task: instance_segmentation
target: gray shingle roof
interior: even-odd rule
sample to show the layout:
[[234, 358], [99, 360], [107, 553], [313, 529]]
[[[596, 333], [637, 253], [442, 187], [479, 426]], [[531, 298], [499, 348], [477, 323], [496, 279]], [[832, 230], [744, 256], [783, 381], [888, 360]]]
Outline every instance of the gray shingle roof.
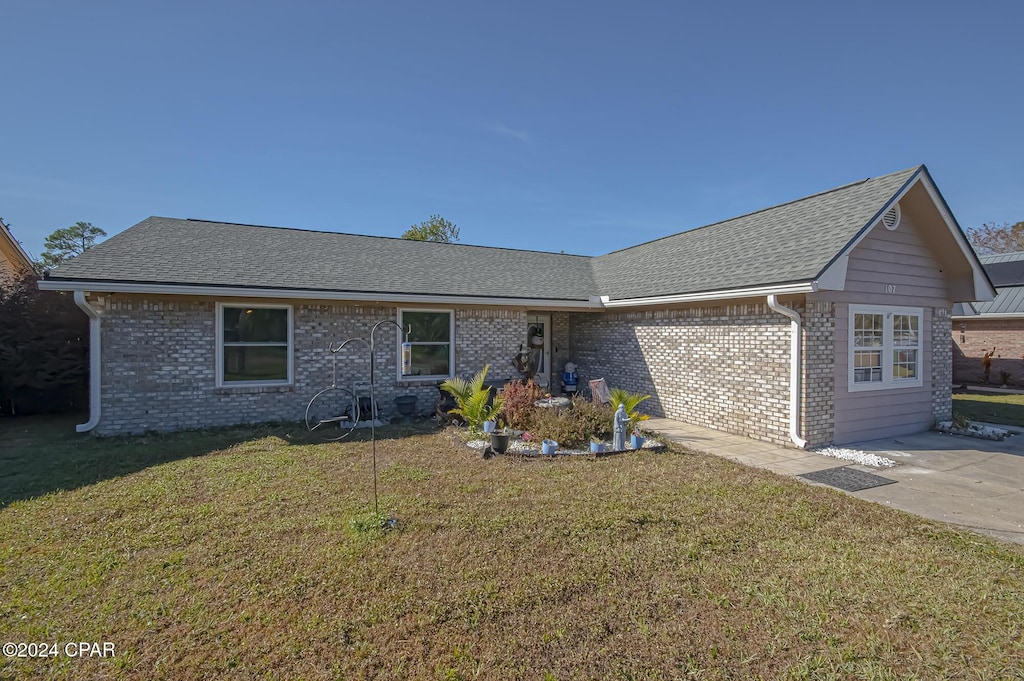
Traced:
[[918, 167], [852, 184], [767, 209], [597, 257], [527, 251], [181, 219], [151, 217], [100, 244], [56, 269], [50, 279], [291, 289], [345, 292], [544, 299], [583, 302], [596, 295], [625, 299], [725, 290], [813, 280], [876, 217], [889, 200], [924, 167]]
[[674, 235], [599, 257], [595, 267], [597, 285], [603, 295], [618, 299], [691, 293], [806, 281], [816, 278], [830, 262], [878, 213], [882, 208], [921, 167], [863, 181], [704, 227]]
[[156, 217], [150, 217], [53, 270], [52, 279], [82, 279], [111, 281], [316, 290], [344, 292], [531, 298], [586, 301], [595, 290], [589, 257], [549, 253], [258, 226]]

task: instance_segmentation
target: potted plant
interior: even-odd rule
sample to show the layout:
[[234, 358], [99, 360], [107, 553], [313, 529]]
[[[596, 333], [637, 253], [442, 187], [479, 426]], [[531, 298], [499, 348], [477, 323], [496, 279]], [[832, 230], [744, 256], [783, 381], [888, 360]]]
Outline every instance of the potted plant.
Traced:
[[542, 440], [542, 453], [546, 455], [554, 455], [559, 447], [558, 442], [553, 440], [547, 439]]
[[591, 453], [597, 454], [605, 452], [605, 447], [604, 443], [596, 439], [592, 438], [590, 444], [590, 449]]
[[646, 438], [645, 438], [638, 429], [633, 431], [630, 438], [631, 446], [634, 449], [639, 449], [643, 447]]
[[497, 425], [497, 421], [493, 419], [483, 421], [483, 433], [495, 433]]
[[504, 454], [507, 452], [510, 442], [510, 438], [511, 436], [507, 428], [503, 428], [500, 430], [495, 430], [490, 433], [490, 446], [492, 451], [497, 454]]

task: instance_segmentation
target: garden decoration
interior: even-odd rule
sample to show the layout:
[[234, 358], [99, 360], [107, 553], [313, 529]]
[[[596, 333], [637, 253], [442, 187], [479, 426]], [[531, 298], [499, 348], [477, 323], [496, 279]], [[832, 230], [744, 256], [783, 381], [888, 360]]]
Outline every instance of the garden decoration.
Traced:
[[533, 357], [533, 353], [527, 348], [520, 344], [519, 350], [513, 358], [512, 362], [524, 381], [532, 380], [536, 373], [536, 368]]
[[613, 451], [622, 451], [626, 449], [625, 438], [626, 430], [630, 420], [625, 410], [625, 406], [620, 403], [613, 417], [613, 442], [612, 447]]
[[[370, 418], [374, 505], [374, 513], [379, 515], [378, 478], [375, 433], [377, 410], [374, 390], [376, 373], [375, 366], [376, 347], [375, 334], [382, 325], [390, 323], [406, 334], [406, 340], [402, 345], [402, 375], [408, 375], [411, 371], [411, 344], [407, 341], [412, 329], [404, 330], [395, 320], [386, 319], [378, 321], [371, 329], [368, 340], [357, 337], [347, 339], [336, 348], [330, 343], [327, 348], [333, 355], [333, 373], [332, 386], [316, 394], [307, 406], [306, 415], [307, 428], [312, 432], [316, 432], [323, 427], [335, 423], [342, 424], [346, 422], [345, 412], [330, 413], [340, 407], [348, 408], [352, 421], [352, 427], [339, 438], [326, 438], [336, 440], [345, 437], [356, 427], [360, 413], [360, 406], [353, 392], [337, 387], [337, 354], [349, 344], [360, 342], [368, 346], [370, 355], [370, 378], [369, 382], [370, 404], [369, 410]], [[349, 405], [339, 404], [337, 399], [331, 400], [327, 396], [339, 391], [348, 393], [352, 400]], [[398, 524], [395, 518], [388, 518], [384, 523], [385, 530]], [[329, 415], [324, 418], [319, 418], [325, 412]]]

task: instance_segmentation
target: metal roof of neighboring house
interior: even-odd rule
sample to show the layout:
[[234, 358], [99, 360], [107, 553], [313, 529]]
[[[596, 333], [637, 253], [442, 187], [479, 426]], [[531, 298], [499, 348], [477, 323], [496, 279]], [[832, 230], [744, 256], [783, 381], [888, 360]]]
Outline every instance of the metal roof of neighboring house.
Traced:
[[1024, 251], [1019, 251], [1015, 252], [986, 255], [979, 256], [979, 260], [984, 264], [987, 265], [995, 263], [1012, 262], [1024, 261]]
[[991, 301], [960, 304], [954, 305], [953, 316], [1000, 315], [1024, 315], [1024, 252], [1009, 253], [981, 256], [979, 258], [997, 291], [995, 299]]
[[115, 282], [131, 286], [162, 285], [332, 293], [332, 298], [356, 292], [366, 300], [383, 293], [395, 300], [402, 296], [467, 297], [477, 300], [535, 300], [593, 305], [597, 296], [626, 301], [813, 282], [874, 223], [895, 198], [919, 176], [928, 177], [924, 166], [917, 167], [854, 183], [749, 214], [596, 257], [592, 257], [206, 221], [150, 217], [53, 270], [47, 288], [62, 287], [61, 282]]

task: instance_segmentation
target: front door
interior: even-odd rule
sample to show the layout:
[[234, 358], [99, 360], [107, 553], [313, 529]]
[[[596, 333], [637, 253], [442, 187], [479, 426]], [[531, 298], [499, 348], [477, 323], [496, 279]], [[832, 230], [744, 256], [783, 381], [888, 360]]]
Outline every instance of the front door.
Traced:
[[550, 328], [551, 324], [550, 315], [535, 315], [531, 314], [527, 316], [526, 346], [531, 353], [534, 365], [536, 367], [535, 382], [545, 388], [549, 388], [551, 379], [550, 363], [551, 345]]

